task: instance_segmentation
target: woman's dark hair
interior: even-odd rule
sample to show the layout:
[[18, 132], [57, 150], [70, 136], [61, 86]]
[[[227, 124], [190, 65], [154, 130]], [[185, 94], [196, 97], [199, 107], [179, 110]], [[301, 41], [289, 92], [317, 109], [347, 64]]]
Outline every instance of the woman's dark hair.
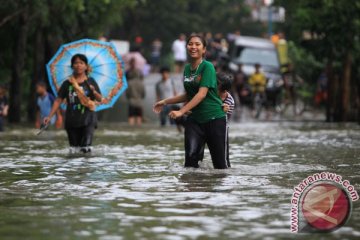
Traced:
[[186, 44], [188, 44], [192, 38], [199, 38], [202, 43], [205, 49], [207, 46], [207, 42], [205, 38], [203, 38], [205, 37], [199, 34], [191, 34], [187, 39]]
[[218, 85], [218, 87], [221, 92], [226, 91], [230, 91], [231, 89], [232, 84], [233, 80], [232, 76], [228, 75], [224, 73], [218, 73], [216, 74]]
[[79, 59], [87, 64], [88, 64], [88, 60], [86, 56], [83, 54], [77, 53], [79, 54], [75, 54], [71, 59], [71, 67], [73, 67], [74, 63], [75, 63], [76, 59]]

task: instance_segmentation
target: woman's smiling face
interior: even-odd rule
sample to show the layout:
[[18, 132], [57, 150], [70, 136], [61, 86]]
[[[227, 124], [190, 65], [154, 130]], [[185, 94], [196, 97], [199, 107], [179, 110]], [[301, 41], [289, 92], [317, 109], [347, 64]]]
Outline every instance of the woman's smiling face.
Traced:
[[187, 46], [187, 48], [189, 56], [194, 59], [202, 58], [205, 53], [206, 49], [202, 41], [199, 37], [193, 37], [188, 41]]

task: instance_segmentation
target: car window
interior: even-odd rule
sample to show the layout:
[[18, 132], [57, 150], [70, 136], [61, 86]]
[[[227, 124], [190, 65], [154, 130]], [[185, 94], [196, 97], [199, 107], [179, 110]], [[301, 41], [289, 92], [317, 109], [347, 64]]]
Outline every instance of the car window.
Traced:
[[251, 65], [252, 64], [259, 63], [263, 66], [272, 66], [278, 68], [279, 66], [277, 55], [275, 51], [273, 50], [268, 49], [248, 48], [241, 48], [239, 49], [238, 50], [238, 54], [237, 61], [242, 63]]

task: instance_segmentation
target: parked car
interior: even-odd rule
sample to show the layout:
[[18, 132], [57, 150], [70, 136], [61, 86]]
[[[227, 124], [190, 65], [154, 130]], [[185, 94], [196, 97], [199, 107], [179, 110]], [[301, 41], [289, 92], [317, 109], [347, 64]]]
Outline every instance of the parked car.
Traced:
[[283, 83], [281, 75], [280, 67], [281, 67], [277, 51], [275, 45], [271, 41], [266, 39], [253, 37], [243, 36], [239, 36], [234, 40], [234, 44], [231, 49], [229, 53], [230, 62], [229, 63], [229, 69], [233, 71], [238, 71], [238, 64], [242, 64], [242, 69], [245, 74], [249, 77], [255, 71], [254, 67], [255, 63], [259, 63], [261, 65], [261, 69], [267, 77], [267, 89], [280, 88]]

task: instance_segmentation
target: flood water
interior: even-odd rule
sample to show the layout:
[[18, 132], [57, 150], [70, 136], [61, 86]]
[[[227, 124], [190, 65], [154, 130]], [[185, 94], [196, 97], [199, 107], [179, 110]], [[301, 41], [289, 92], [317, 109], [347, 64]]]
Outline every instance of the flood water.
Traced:
[[24, 128], [1, 133], [0, 150], [0, 239], [99, 239], [104, 240], [133, 239], [168, 239], [172, 240], [195, 239], [360, 239], [360, 201], [354, 202], [351, 218], [345, 226], [334, 232], [326, 234], [294, 234], [290, 232], [290, 203], [293, 187], [310, 174], [325, 171], [339, 173], [360, 191], [360, 128], [355, 125], [332, 125], [321, 123], [268, 122], [232, 124], [230, 130], [230, 157], [233, 168], [226, 170], [213, 170], [208, 151], [200, 170], [183, 169], [183, 136], [173, 128], [161, 129], [155, 125], [132, 129], [122, 125], [106, 126], [103, 122], [96, 134], [92, 155], [70, 155], [64, 131], [50, 131], [35, 137], [36, 130]]

